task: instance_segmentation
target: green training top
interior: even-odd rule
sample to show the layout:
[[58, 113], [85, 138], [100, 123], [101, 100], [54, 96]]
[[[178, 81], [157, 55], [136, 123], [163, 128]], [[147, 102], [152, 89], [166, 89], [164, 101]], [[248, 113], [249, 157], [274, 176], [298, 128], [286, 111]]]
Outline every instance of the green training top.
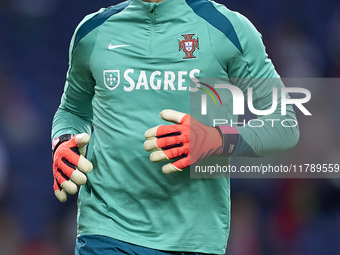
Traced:
[[[192, 112], [191, 98], [199, 86], [198, 79], [217, 78], [226, 79], [246, 93], [248, 86], [254, 87], [254, 105], [256, 109], [268, 109], [271, 105], [272, 87], [282, 87], [282, 83], [264, 83], [259, 80], [248, 82], [238, 78], [279, 78], [265, 51], [260, 35], [249, 21], [239, 13], [231, 11], [224, 6], [208, 0], [165, 0], [159, 3], [149, 3], [138, 0], [130, 0], [86, 16], [76, 29], [70, 47], [67, 79], [60, 105], [53, 119], [52, 138], [65, 134], [76, 134], [86, 132], [91, 134], [88, 156], [94, 168], [87, 176], [89, 181], [81, 187], [78, 200], [78, 235], [102, 235], [138, 245], [161, 250], [224, 254], [230, 229], [230, 184], [228, 178], [190, 178], [189, 170], [166, 175], [160, 170], [164, 163], [152, 163], [143, 147], [144, 132], [155, 125], [169, 124], [160, 119], [159, 114], [164, 108], [188, 113]], [[240, 134], [235, 156], [260, 156], [292, 148], [298, 140], [298, 128], [287, 129], [279, 125], [272, 127], [250, 127], [246, 125], [238, 128]], [[226, 119], [238, 120], [232, 113], [231, 94], [215, 86], [221, 98]], [[274, 119], [295, 118], [292, 106], [288, 107], [287, 116], [280, 116], [280, 103], [275, 112], [266, 116], [258, 116], [262, 119]], [[202, 117], [202, 122], [212, 127], [213, 106], [208, 105], [208, 114]], [[225, 164], [229, 164], [230, 158], [218, 157]]]

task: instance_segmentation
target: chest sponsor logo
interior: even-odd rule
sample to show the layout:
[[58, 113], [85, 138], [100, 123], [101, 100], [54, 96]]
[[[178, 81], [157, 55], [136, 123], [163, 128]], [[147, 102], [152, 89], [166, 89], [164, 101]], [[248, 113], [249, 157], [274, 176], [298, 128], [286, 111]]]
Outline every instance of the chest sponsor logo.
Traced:
[[119, 86], [120, 82], [120, 74], [119, 70], [104, 70], [103, 74], [104, 82], [105, 86], [110, 90], [113, 90]]
[[182, 51], [186, 54], [185, 55], [183, 58], [183, 59], [187, 59], [196, 58], [196, 56], [194, 56], [194, 53], [196, 49], [199, 49], [199, 42], [198, 38], [199, 37], [195, 38], [194, 37], [195, 34], [185, 34], [181, 36], [185, 38], [183, 40], [179, 40], [179, 51], [184, 50]]
[[[193, 92], [197, 91], [199, 86], [197, 78], [200, 73], [200, 69], [193, 69], [190, 71], [176, 71], [178, 72], [170, 71], [154, 71], [151, 73], [141, 70], [127, 69], [120, 74], [122, 70], [103, 70], [103, 77], [104, 85], [111, 91], [115, 89], [122, 83], [124, 84], [123, 89], [124, 91], [129, 92], [135, 90], [189, 90]], [[189, 85], [190, 83], [195, 84], [196, 87], [192, 87]]]

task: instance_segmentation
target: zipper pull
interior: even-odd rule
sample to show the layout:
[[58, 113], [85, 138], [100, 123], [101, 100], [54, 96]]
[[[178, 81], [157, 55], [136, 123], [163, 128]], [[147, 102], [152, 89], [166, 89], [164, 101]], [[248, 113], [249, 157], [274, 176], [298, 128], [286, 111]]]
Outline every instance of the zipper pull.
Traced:
[[156, 5], [156, 3], [151, 3], [150, 6], [150, 13], [153, 13], [155, 9]]

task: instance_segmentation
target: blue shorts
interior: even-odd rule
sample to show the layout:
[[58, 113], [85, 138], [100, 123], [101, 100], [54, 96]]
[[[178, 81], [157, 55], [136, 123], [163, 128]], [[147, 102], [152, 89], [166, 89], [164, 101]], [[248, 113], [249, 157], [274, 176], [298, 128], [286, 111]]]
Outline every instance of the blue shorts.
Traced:
[[81, 236], [77, 238], [76, 242], [75, 255], [204, 255], [201, 253], [179, 252], [175, 252], [161, 251], [139, 246], [124, 242], [108, 237], [96, 235], [84, 235], [86, 236]]

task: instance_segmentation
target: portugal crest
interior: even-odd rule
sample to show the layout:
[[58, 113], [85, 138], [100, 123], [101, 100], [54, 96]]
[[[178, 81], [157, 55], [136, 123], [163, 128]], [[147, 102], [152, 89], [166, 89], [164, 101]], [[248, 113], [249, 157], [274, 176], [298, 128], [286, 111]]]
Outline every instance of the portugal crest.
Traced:
[[120, 74], [119, 70], [104, 70], [103, 74], [104, 82], [105, 86], [110, 90], [114, 90], [119, 85], [120, 81]]
[[185, 38], [183, 40], [179, 40], [179, 51], [183, 50], [186, 55], [185, 56], [183, 59], [197, 58], [193, 54], [196, 49], [199, 49], [199, 45], [198, 38], [194, 38], [192, 37], [196, 34], [186, 34], [181, 36]]

